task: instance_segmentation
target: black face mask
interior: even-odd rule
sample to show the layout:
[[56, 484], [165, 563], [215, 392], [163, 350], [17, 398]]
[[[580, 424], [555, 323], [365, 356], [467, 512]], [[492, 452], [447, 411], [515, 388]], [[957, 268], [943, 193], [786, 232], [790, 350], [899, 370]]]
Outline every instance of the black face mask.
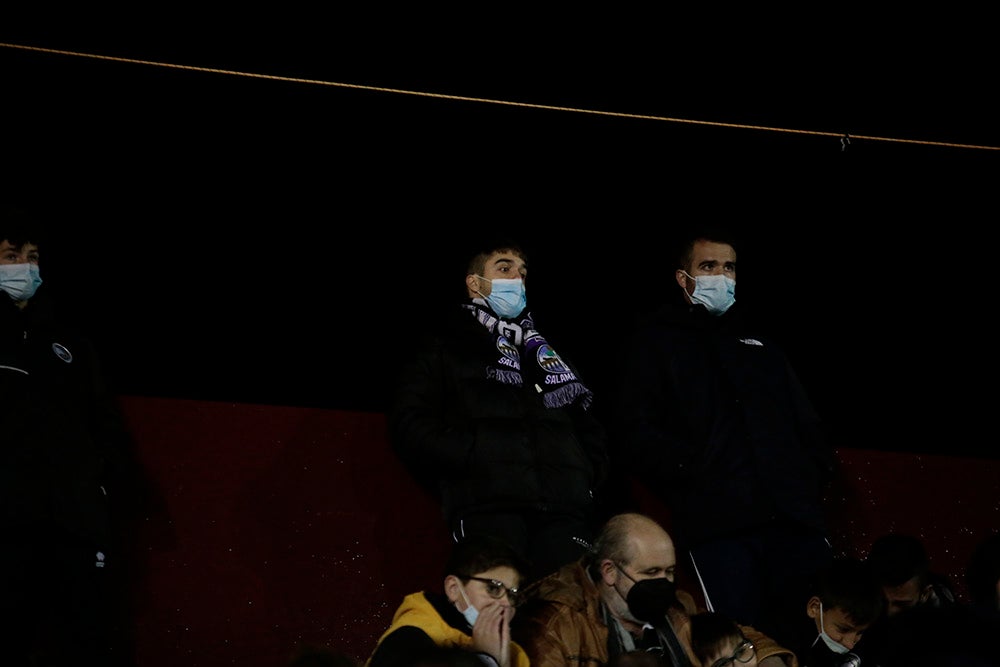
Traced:
[[676, 589], [675, 583], [665, 578], [651, 578], [637, 581], [629, 591], [626, 597], [626, 602], [631, 613], [635, 618], [655, 626], [660, 626], [664, 623], [666, 615], [669, 609], [677, 604]]

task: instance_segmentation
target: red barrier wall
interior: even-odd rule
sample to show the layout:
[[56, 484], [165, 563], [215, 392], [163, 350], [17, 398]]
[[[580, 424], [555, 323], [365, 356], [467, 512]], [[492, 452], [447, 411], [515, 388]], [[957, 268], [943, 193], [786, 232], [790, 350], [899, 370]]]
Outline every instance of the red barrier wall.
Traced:
[[[332, 410], [131, 397], [121, 399], [141, 462], [161, 503], [143, 517], [132, 540], [135, 651], [138, 664], [144, 667], [238, 664], [242, 667], [274, 667], [286, 664], [298, 643], [326, 647], [363, 661], [405, 593], [441, 585], [440, 569], [450, 544], [436, 503], [410, 477], [388, 448], [383, 415]], [[835, 548], [861, 556], [877, 535], [892, 530], [916, 533], [925, 539], [934, 567], [959, 582], [973, 544], [1000, 525], [1000, 461], [911, 455], [863, 450], [839, 450], [843, 468], [829, 498]], [[669, 514], [641, 487], [635, 486], [636, 507], [669, 524]]]

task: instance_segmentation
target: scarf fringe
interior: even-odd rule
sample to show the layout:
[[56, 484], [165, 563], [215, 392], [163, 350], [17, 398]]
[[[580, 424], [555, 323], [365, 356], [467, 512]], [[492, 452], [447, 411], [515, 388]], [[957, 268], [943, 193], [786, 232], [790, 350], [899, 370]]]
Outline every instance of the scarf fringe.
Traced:
[[516, 371], [501, 369], [487, 368], [487, 377], [491, 379], [495, 379], [502, 383], [511, 385], [522, 386], [523, 382], [521, 374]]
[[580, 406], [585, 410], [590, 406], [592, 399], [592, 392], [577, 381], [569, 384], [562, 386], [546, 394], [543, 398], [544, 403], [547, 408], [556, 408], [571, 404], [578, 398], [583, 397], [580, 401]]

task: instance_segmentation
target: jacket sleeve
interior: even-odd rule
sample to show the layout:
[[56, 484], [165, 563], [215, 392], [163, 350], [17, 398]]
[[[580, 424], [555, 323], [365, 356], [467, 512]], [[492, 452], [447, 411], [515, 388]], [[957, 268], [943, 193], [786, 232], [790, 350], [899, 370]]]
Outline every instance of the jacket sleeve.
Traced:
[[593, 487], [599, 487], [608, 479], [610, 463], [608, 448], [608, 433], [603, 424], [590, 410], [586, 410], [573, 406], [576, 433], [594, 472]]
[[150, 525], [149, 518], [156, 516], [159, 526], [165, 526], [167, 521], [164, 502], [157, 492], [148, 472], [140, 460], [136, 441], [131, 431], [118, 396], [109, 382], [96, 349], [88, 338], [76, 340], [77, 349], [87, 358], [87, 368], [90, 391], [89, 419], [93, 437], [99, 449], [102, 467], [100, 482], [108, 499], [114, 529], [121, 535], [129, 535], [143, 524]]
[[796, 424], [801, 440], [806, 446], [818, 469], [822, 483], [827, 484], [833, 480], [837, 464], [836, 457], [832, 447], [829, 433], [825, 425], [808, 396], [804, 387], [795, 371], [786, 358], [786, 370], [788, 377], [788, 383], [792, 396], [792, 402], [796, 417]]
[[666, 341], [659, 340], [654, 331], [640, 331], [628, 341], [617, 375], [612, 438], [628, 455], [630, 459], [639, 462], [635, 469], [642, 480], [669, 484], [688, 476], [691, 464], [692, 443], [680, 440], [678, 430], [670, 427], [672, 420], [679, 419], [681, 408], [673, 398], [670, 382], [669, 354]]
[[581, 638], [581, 629], [570, 615], [558, 612], [559, 608], [553, 605], [542, 605], [533, 609], [526, 608], [515, 616], [515, 624], [512, 628], [513, 638], [525, 651], [532, 667], [595, 667], [606, 662], [608, 656], [588, 655], [594, 653], [593, 646], [585, 646]]
[[132, 472], [131, 468], [135, 463], [134, 442], [128, 428], [117, 397], [109, 385], [96, 349], [89, 339], [81, 337], [74, 342], [78, 354], [86, 359], [87, 378], [90, 399], [89, 412], [93, 438], [97, 444], [107, 474], [104, 483], [128, 480]]
[[451, 409], [446, 392], [446, 365], [442, 345], [430, 343], [426, 345], [415, 358], [403, 367], [397, 379], [396, 389], [388, 416], [389, 435], [393, 448], [404, 463], [418, 471], [433, 472], [434, 476], [460, 475], [467, 469], [474, 442], [474, 434], [471, 427], [463, 427], [461, 421], [448, 413]]

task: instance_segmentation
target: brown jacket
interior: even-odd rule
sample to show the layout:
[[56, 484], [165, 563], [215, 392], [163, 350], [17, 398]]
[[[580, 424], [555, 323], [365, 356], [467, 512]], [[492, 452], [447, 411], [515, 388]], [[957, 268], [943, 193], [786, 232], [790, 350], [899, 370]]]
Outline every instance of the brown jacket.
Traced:
[[[608, 641], [609, 629], [602, 619], [600, 592], [580, 562], [566, 565], [558, 571], [532, 584], [526, 591], [526, 602], [517, 612], [512, 623], [512, 638], [525, 649], [533, 667], [606, 667], [609, 661]], [[699, 611], [692, 596], [683, 590], [676, 595], [685, 608], [670, 610], [669, 619], [693, 666], [702, 667], [691, 651], [690, 615]], [[781, 655], [788, 667], [799, 667], [793, 652], [778, 645], [775, 641], [752, 628], [743, 626], [743, 633], [756, 645], [758, 661], [774, 655]]]

